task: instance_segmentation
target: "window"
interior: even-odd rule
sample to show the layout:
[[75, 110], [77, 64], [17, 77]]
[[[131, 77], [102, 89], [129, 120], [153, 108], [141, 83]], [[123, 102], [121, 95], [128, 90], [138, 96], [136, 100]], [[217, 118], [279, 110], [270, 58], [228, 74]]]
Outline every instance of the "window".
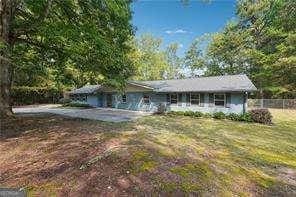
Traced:
[[167, 94], [166, 97], [168, 105], [169, 103], [170, 105], [170, 94]]
[[82, 102], [86, 102], [87, 100], [87, 99], [86, 95], [81, 95], [81, 100]]
[[177, 104], [178, 97], [177, 94], [171, 94], [170, 97], [170, 103], [173, 104]]
[[87, 96], [82, 94], [79, 94], [75, 95], [71, 95], [71, 97], [70, 97], [72, 101], [77, 102], [86, 102], [87, 100]]
[[143, 103], [146, 104], [150, 104], [150, 96], [148, 95], [144, 95], [143, 98]]
[[126, 103], [127, 101], [126, 93], [125, 95], [124, 93], [121, 97], [121, 101], [122, 103]]
[[214, 102], [215, 106], [219, 106], [224, 107], [225, 105], [225, 94], [214, 94]]
[[183, 97], [182, 93], [179, 93], [178, 96], [178, 106], [182, 106], [182, 95]]
[[190, 101], [191, 105], [199, 105], [200, 103], [200, 95], [195, 93], [191, 93], [190, 96]]

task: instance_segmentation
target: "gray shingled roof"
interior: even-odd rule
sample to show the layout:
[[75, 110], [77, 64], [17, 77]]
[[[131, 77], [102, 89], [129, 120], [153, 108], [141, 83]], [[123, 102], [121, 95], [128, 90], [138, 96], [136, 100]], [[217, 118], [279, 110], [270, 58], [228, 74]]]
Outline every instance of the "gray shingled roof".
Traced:
[[[224, 76], [204, 77], [184, 79], [167, 80], [147, 81], [134, 81], [129, 83], [139, 85], [149, 88], [149, 87], [153, 88], [153, 91], [158, 92], [239, 92], [243, 91], [250, 92], [258, 90], [251, 81], [246, 75], [226, 75]], [[100, 85], [86, 85], [78, 89], [71, 91], [70, 94], [91, 94], [99, 91], [102, 86]]]
[[223, 76], [205, 77], [183, 79], [169, 80], [147, 81], [138, 81], [134, 83], [146, 85], [154, 88], [154, 91], [159, 92], [222, 92], [226, 91], [230, 92], [243, 91], [256, 91], [257, 89], [251, 81], [246, 75], [227, 75]]
[[86, 85], [82, 87], [71, 91], [68, 93], [73, 94], [90, 94], [94, 93], [99, 90], [102, 86], [100, 85]]

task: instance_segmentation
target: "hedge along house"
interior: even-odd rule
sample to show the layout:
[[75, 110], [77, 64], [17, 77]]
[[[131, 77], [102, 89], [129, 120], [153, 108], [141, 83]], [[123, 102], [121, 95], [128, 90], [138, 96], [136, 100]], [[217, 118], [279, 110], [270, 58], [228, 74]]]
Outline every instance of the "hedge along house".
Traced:
[[247, 107], [247, 99], [248, 93], [258, 90], [246, 75], [225, 75], [227, 76], [204, 77], [184, 79], [149, 81], [132, 81], [128, 82], [123, 94], [118, 93], [115, 89], [109, 87], [105, 87], [101, 85], [88, 85], [70, 92], [70, 97], [73, 102], [79, 102], [86, 103], [95, 107], [109, 107], [123, 109], [142, 111], [148, 111], [155, 112], [161, 104], [165, 105], [167, 111], [199, 111], [209, 113], [219, 112], [230, 113], [242, 113], [246, 111]]

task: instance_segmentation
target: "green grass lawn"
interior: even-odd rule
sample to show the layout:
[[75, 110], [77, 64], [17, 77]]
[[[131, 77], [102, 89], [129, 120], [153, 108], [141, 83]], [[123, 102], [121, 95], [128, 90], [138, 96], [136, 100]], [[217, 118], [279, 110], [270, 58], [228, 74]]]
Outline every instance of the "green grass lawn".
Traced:
[[[203, 118], [195, 118], [180, 116], [163, 116], [157, 115], [144, 117], [135, 122], [123, 123], [110, 123], [63, 118], [58, 116], [40, 117], [21, 117], [5, 122], [6, 128], [12, 128], [16, 135], [2, 138], [0, 147], [1, 153], [0, 168], [2, 175], [0, 182], [0, 186], [26, 186], [30, 194], [70, 195], [75, 194], [81, 195], [98, 193], [102, 195], [145, 194], [154, 194], [180, 196], [189, 194], [207, 196], [230, 196], [234, 195], [249, 196], [292, 196], [296, 194], [296, 111], [289, 111], [273, 110], [274, 125], [270, 126], [251, 123], [235, 122], [227, 120], [218, 120]], [[10, 127], [16, 121], [19, 129]]]

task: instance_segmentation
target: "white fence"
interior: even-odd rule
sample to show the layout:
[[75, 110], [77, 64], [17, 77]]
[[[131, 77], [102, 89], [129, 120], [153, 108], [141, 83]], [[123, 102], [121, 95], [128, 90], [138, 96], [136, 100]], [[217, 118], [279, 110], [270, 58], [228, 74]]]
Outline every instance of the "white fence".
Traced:
[[251, 108], [269, 108], [286, 109], [296, 109], [296, 99], [248, 99], [248, 107]]

